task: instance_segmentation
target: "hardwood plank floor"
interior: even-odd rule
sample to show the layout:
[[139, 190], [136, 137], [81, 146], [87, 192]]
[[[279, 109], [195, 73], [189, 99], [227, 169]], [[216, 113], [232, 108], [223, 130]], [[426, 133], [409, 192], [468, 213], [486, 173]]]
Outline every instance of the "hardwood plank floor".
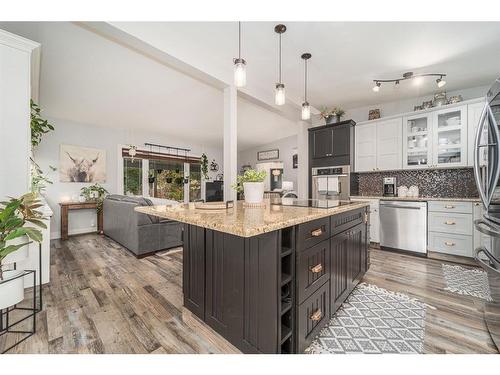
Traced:
[[[138, 260], [127, 251], [107, 237], [90, 234], [72, 237], [67, 241], [52, 241], [51, 284], [44, 287], [44, 309], [37, 317], [37, 333], [13, 349], [12, 353], [233, 353], [238, 351], [190, 314], [182, 305], [182, 249], [164, 252]], [[482, 320], [482, 302], [476, 298], [453, 294], [445, 291], [440, 261], [420, 258], [373, 249], [371, 253], [371, 268], [363, 280], [392, 291], [405, 293], [434, 307], [427, 309], [425, 341], [425, 351], [429, 353], [497, 353]], [[14, 340], [13, 335], [0, 338], [0, 351]]]

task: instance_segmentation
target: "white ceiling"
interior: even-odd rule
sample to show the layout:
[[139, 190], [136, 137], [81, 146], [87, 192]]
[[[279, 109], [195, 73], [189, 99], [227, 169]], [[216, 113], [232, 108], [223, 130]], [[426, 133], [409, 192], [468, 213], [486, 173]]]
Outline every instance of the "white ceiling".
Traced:
[[[289, 101], [301, 103], [303, 88], [303, 67], [300, 55], [305, 51], [313, 54], [309, 67], [309, 100], [314, 107], [337, 104], [349, 108], [427, 95], [436, 91], [433, 78], [418, 87], [404, 81], [398, 90], [385, 85], [378, 94], [372, 93], [373, 79], [394, 78], [406, 71], [447, 73], [447, 91], [488, 84], [500, 74], [500, 23], [344, 23], [286, 22], [288, 29], [283, 38], [284, 81]], [[41, 103], [47, 115], [79, 122], [111, 127], [149, 130], [212, 146], [222, 147], [223, 119], [223, 98], [220, 90], [190, 77], [154, 60], [72, 23], [64, 22], [26, 23], [0, 23], [0, 27], [42, 43]], [[173, 56], [225, 82], [232, 81], [232, 59], [237, 53], [237, 23], [205, 22], [190, 23], [184, 22], [140, 23], [112, 23], [112, 25]], [[269, 105], [273, 106], [273, 87], [277, 77], [277, 35], [273, 32], [274, 22], [246, 22], [242, 24], [243, 56], [248, 62], [248, 85], [244, 92]], [[238, 112], [238, 148], [242, 150], [295, 134], [296, 123], [240, 97]]]
[[[303, 85], [303, 65], [300, 55], [309, 51], [312, 55], [309, 65], [309, 102], [317, 108], [337, 104], [350, 108], [431, 94], [436, 91], [435, 79], [429, 78], [419, 88], [405, 81], [397, 91], [387, 85], [377, 94], [372, 91], [373, 79], [397, 78], [407, 71], [420, 72], [442, 72], [447, 74], [447, 91], [488, 84], [500, 74], [500, 22], [481, 23], [475, 22], [418, 22], [414, 23], [392, 22], [284, 22], [289, 30], [283, 35], [283, 80], [287, 89], [287, 97], [298, 104], [302, 101]], [[231, 82], [231, 59], [237, 55], [237, 22], [114, 22], [112, 24], [226, 82]], [[272, 103], [273, 87], [277, 79], [277, 35], [273, 30], [276, 22], [243, 22], [242, 27], [242, 56], [248, 63], [247, 90]]]
[[[69, 22], [48, 23], [0, 23], [0, 27], [41, 43], [42, 47], [40, 102], [46, 116], [100, 126], [144, 130], [173, 136], [193, 143], [221, 148], [223, 141], [223, 95], [221, 91], [78, 26]], [[275, 139], [288, 136], [296, 133], [293, 122], [240, 98], [238, 118], [239, 126], [238, 143], [241, 150], [269, 142], [269, 135]]]

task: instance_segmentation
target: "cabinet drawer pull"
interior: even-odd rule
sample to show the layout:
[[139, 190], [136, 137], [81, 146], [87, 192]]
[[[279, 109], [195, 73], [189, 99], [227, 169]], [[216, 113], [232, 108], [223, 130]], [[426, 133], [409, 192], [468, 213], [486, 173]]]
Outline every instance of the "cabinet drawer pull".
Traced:
[[311, 236], [316, 237], [317, 237], [321, 236], [323, 232], [321, 228], [318, 228], [318, 229], [311, 231]]
[[320, 263], [315, 266], [311, 267], [310, 270], [313, 273], [318, 273], [322, 271], [323, 267], [321, 263]]
[[322, 316], [322, 312], [321, 309], [319, 309], [315, 311], [310, 317], [310, 319], [314, 321], [318, 321], [320, 320]]
[[445, 205], [446, 210], [447, 209], [452, 209], [456, 207], [453, 205]]
[[445, 224], [448, 225], [454, 225], [457, 223], [453, 221], [446, 221]]
[[453, 246], [456, 244], [454, 242], [446, 241], [444, 242], [446, 246]]

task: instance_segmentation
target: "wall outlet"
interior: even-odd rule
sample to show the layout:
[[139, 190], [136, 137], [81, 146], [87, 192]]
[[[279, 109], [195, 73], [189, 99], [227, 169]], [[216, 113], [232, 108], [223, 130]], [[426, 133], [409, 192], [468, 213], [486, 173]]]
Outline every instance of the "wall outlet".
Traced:
[[95, 220], [91, 220], [90, 225], [92, 226], [90, 227], [95, 227]]

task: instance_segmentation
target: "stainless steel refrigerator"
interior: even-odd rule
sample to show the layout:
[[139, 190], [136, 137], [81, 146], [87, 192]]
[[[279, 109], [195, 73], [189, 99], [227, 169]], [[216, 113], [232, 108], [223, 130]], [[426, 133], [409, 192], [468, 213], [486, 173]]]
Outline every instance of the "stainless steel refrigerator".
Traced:
[[500, 175], [500, 78], [498, 78], [491, 87], [486, 96], [486, 103], [475, 135], [474, 152], [474, 173], [479, 194], [484, 207], [484, 215], [474, 223], [477, 230], [489, 236], [491, 240], [488, 246], [479, 247], [475, 251], [475, 258], [488, 275], [488, 280], [492, 301], [485, 304], [484, 316], [487, 327], [496, 346], [500, 351], [500, 183], [499, 179]]

